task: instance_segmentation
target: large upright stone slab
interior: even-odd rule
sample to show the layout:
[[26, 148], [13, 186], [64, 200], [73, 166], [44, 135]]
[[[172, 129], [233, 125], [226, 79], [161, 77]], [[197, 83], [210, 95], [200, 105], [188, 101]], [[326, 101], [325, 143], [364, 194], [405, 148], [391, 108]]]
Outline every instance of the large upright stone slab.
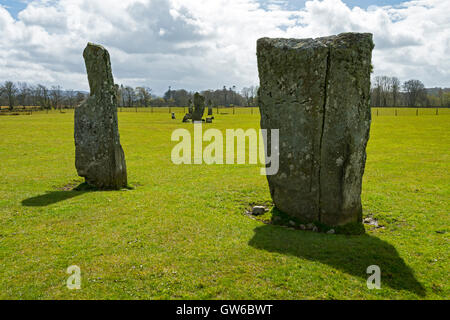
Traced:
[[192, 116], [192, 121], [201, 121], [204, 113], [205, 105], [205, 98], [197, 92], [196, 92], [193, 97], [193, 102], [194, 108]]
[[334, 36], [312, 39], [278, 39], [262, 38], [257, 41], [257, 54], [260, 83], [259, 96], [259, 105], [261, 116], [261, 129], [279, 129], [280, 149], [279, 170], [277, 174], [267, 176], [272, 198], [275, 204], [281, 211], [307, 222], [317, 221], [333, 226], [362, 221], [362, 211], [360, 195], [366, 156], [366, 145], [368, 141], [371, 117], [369, 101], [371, 62], [371, 54], [373, 47], [372, 35], [367, 33], [344, 33]]
[[102, 189], [119, 189], [127, 186], [127, 176], [124, 152], [121, 146], [118, 128], [117, 109], [118, 104], [117, 91], [112, 75], [109, 52], [101, 46], [89, 43], [83, 52], [90, 89], [90, 95], [87, 100], [75, 109], [75, 164], [78, 174], [86, 179], [87, 183]]

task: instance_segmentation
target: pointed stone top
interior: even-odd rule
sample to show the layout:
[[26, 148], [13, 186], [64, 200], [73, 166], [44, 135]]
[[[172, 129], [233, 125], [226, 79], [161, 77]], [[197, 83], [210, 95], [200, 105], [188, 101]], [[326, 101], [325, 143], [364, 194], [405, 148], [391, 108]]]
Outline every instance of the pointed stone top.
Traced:
[[88, 78], [90, 89], [90, 94], [93, 95], [100, 92], [103, 86], [113, 86], [114, 82], [111, 69], [110, 57], [108, 52], [103, 46], [95, 44], [89, 42], [84, 50], [83, 55], [85, 62]]

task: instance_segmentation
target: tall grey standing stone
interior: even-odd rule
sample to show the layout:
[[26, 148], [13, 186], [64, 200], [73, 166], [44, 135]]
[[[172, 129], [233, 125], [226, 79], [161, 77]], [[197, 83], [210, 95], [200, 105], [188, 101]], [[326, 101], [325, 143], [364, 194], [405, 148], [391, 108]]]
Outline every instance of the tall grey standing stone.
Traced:
[[[259, 96], [259, 105], [261, 116], [261, 129], [279, 129], [280, 156], [278, 173], [267, 177], [272, 198], [275, 204], [281, 211], [307, 222], [318, 221], [331, 226], [342, 225], [353, 222], [360, 222], [362, 217], [361, 190], [371, 118], [369, 99], [371, 64], [371, 55], [373, 47], [372, 35], [368, 33], [345, 33], [334, 36], [312, 39], [278, 39], [262, 38], [257, 41], [257, 54], [260, 83]], [[268, 150], [272, 150], [268, 139]]]
[[194, 95], [193, 100], [194, 108], [192, 116], [192, 121], [201, 121], [204, 113], [205, 105], [205, 98], [197, 92]]
[[118, 104], [117, 93], [117, 88], [114, 84], [111, 68], [109, 52], [101, 46], [90, 43], [89, 42], [83, 53], [90, 87], [90, 95], [87, 100], [75, 109], [75, 164], [78, 174], [86, 179], [87, 183], [96, 187], [104, 189], [119, 189], [127, 186], [127, 176], [124, 152], [121, 146], [118, 128], [117, 109]]

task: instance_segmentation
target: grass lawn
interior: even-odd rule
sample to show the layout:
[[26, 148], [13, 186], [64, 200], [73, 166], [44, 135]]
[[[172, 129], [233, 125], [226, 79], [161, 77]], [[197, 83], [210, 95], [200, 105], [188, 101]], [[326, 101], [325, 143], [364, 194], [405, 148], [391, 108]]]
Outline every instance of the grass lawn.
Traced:
[[[129, 184], [135, 189], [119, 191], [72, 191], [73, 187], [84, 181], [77, 175], [74, 165], [73, 112], [9, 116], [0, 116], [0, 298], [9, 299], [450, 299], [449, 275], [450, 131], [450, 113], [446, 110], [417, 116], [414, 109], [373, 117], [362, 196], [364, 215], [375, 218], [383, 228], [366, 227], [366, 234], [358, 236], [334, 235], [289, 229], [256, 221], [243, 214], [250, 203], [269, 203], [270, 199], [266, 178], [258, 173], [260, 165], [173, 165], [170, 159], [171, 149], [176, 143], [169, 140], [175, 128], [192, 128], [192, 124], [181, 124], [182, 110], [177, 110], [177, 120], [170, 120], [169, 113], [119, 112], [121, 141], [126, 157]], [[222, 128], [259, 128], [259, 114], [240, 110], [233, 113], [215, 115], [215, 122], [207, 127]], [[66, 268], [76, 264], [81, 268], [82, 290], [68, 290]], [[374, 264], [381, 268], [381, 290], [368, 290], [366, 268]]]

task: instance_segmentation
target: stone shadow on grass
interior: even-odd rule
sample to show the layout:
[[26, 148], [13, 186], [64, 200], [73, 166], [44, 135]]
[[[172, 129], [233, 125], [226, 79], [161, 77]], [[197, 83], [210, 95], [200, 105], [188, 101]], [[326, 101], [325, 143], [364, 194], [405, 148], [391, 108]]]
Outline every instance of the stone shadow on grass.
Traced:
[[249, 242], [249, 246], [271, 252], [276, 252], [326, 264], [344, 272], [361, 278], [364, 286], [370, 274], [365, 273], [369, 265], [378, 265], [381, 270], [381, 288], [388, 286], [396, 290], [407, 290], [422, 297], [425, 296], [425, 289], [416, 279], [412, 270], [406, 264], [392, 245], [373, 236], [367, 234], [356, 236], [334, 235], [304, 231], [292, 230], [271, 225], [266, 225], [255, 228], [255, 234]]
[[23, 206], [28, 206], [39, 207], [46, 206], [62, 201], [81, 195], [87, 192], [99, 191], [93, 187], [92, 187], [85, 183], [81, 183], [81, 184], [71, 190], [63, 191], [48, 191], [44, 194], [32, 197], [25, 199], [21, 202]]

